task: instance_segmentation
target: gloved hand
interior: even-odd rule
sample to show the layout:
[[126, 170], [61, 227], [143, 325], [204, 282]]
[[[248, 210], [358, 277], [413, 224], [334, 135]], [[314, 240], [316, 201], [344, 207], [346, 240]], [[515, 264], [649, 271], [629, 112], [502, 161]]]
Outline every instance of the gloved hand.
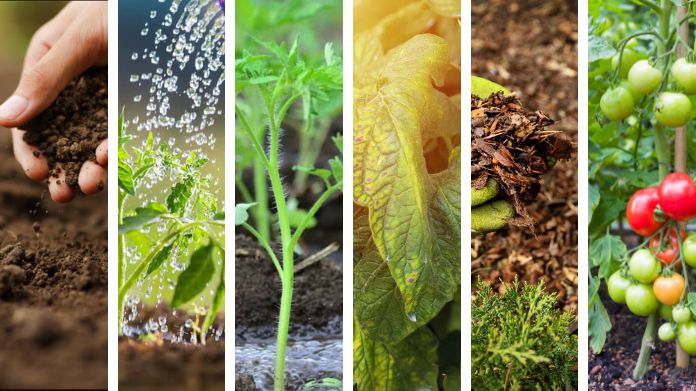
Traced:
[[471, 221], [472, 231], [479, 233], [485, 233], [499, 230], [505, 228], [509, 219], [515, 216], [514, 208], [511, 203], [503, 199], [495, 199], [499, 191], [499, 184], [494, 180], [489, 178], [484, 187], [480, 189], [471, 188]]

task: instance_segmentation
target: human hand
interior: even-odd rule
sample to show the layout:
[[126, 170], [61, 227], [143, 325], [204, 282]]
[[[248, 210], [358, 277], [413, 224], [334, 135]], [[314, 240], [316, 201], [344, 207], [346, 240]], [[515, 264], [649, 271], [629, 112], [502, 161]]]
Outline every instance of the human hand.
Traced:
[[[27, 122], [49, 107], [61, 91], [70, 81], [93, 66], [106, 65], [108, 61], [107, 52], [108, 43], [107, 12], [107, 2], [71, 2], [60, 13], [36, 32], [31, 41], [25, 57], [23, 70], [19, 84], [13, 95], [0, 106], [0, 125], [10, 128], [19, 127]], [[15, 157], [29, 178], [36, 180], [42, 180], [48, 177], [49, 168], [45, 158], [33, 155], [36, 148], [25, 143], [22, 138], [24, 131], [13, 129], [12, 134]], [[88, 161], [84, 163], [79, 174], [78, 186], [85, 194], [93, 194], [100, 191], [106, 182], [107, 144], [106, 139], [96, 150], [97, 163]], [[48, 186], [52, 199], [57, 202], [69, 202], [74, 196], [75, 190], [65, 183], [63, 169], [58, 178], [48, 178]]]
[[500, 199], [496, 200], [494, 198], [498, 195], [499, 189], [498, 183], [494, 180], [489, 178], [484, 187], [480, 189], [471, 188], [471, 220], [472, 230], [479, 233], [484, 233], [496, 231], [506, 227], [510, 218], [514, 217], [514, 208], [508, 201]]

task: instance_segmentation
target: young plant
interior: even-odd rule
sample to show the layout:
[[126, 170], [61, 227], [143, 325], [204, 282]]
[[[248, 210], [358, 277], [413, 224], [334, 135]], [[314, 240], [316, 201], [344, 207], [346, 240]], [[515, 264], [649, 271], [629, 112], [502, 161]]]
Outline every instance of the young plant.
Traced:
[[[247, 50], [236, 64], [236, 84], [239, 95], [235, 103], [235, 108], [238, 132], [245, 135], [253, 152], [254, 167], [260, 167], [270, 183], [272, 198], [277, 215], [281, 248], [281, 260], [276, 256], [268, 236], [247, 222], [249, 209], [265, 208], [263, 215], [270, 219], [269, 205], [262, 202], [266, 189], [256, 189], [255, 201], [236, 205], [235, 212], [235, 224], [243, 227], [256, 238], [261, 246], [266, 250], [278, 273], [282, 284], [282, 291], [276, 348], [276, 363], [274, 387], [277, 391], [283, 390], [285, 386], [285, 358], [293, 290], [294, 268], [294, 254], [301, 236], [314, 223], [314, 216], [331, 196], [342, 190], [342, 162], [339, 156], [328, 161], [329, 168], [296, 167], [322, 179], [325, 187], [310, 209], [296, 222], [291, 217], [292, 211], [281, 176], [280, 152], [281, 130], [289, 111], [300, 101], [303, 113], [312, 113], [316, 105], [327, 100], [329, 93], [342, 90], [342, 67], [340, 59], [334, 56], [331, 45], [326, 46], [324, 64], [314, 67], [304, 61], [298, 50], [298, 39], [289, 48], [284, 44], [256, 41], [254, 50]], [[342, 138], [339, 134], [334, 140], [336, 146], [342, 153]], [[268, 139], [268, 146], [263, 142]]]
[[[204, 345], [206, 335], [218, 312], [223, 308], [225, 287], [224, 280], [224, 213], [218, 207], [216, 198], [211, 189], [210, 179], [199, 172], [208, 161], [192, 152], [186, 157], [172, 152], [164, 145], [155, 146], [153, 134], [149, 133], [146, 141], [141, 148], [127, 146], [134, 137], [126, 133], [123, 115], [119, 118], [118, 207], [119, 230], [118, 235], [119, 252], [118, 275], [118, 318], [120, 331], [124, 314], [124, 304], [126, 296], [137, 282], [149, 278], [172, 259], [188, 257], [188, 265], [178, 276], [170, 306], [175, 309], [188, 303], [199, 296], [218, 273], [219, 281], [205, 318], [199, 329], [200, 340]], [[167, 177], [173, 180], [171, 190], [163, 202], [152, 201], [140, 206], [132, 207], [132, 202], [137, 202], [141, 187], [150, 186]]]

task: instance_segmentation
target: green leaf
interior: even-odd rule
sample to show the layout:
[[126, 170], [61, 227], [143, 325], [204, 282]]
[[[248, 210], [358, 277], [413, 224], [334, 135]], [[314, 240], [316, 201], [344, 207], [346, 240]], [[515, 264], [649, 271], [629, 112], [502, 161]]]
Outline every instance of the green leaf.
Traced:
[[589, 216], [588, 221], [592, 221], [592, 216], [600, 201], [600, 194], [598, 186], [594, 185], [590, 185], [588, 191], [588, 198], [589, 196], [588, 208]]
[[600, 298], [596, 298], [589, 309], [589, 319], [588, 332], [590, 339], [590, 346], [595, 354], [601, 353], [606, 340], [606, 334], [611, 330], [612, 326], [609, 316]]
[[162, 248], [152, 259], [147, 268], [145, 275], [146, 277], [158, 270], [164, 262], [164, 261], [169, 259], [172, 250], [175, 245], [176, 240]]
[[312, 166], [306, 166], [294, 165], [293, 170], [301, 172], [305, 172], [311, 175], [316, 176], [326, 181], [331, 177], [332, 173], [330, 170], [311, 167]]
[[211, 242], [206, 245], [196, 250], [191, 256], [188, 266], [179, 276], [174, 293], [171, 304], [173, 308], [177, 308], [198, 296], [205, 288], [214, 275], [215, 269], [213, 259], [213, 255], [215, 248], [214, 244]]
[[603, 37], [595, 35], [590, 35], [588, 38], [588, 59], [589, 63], [604, 59], [608, 59], [612, 57], [616, 54], [616, 51]]
[[625, 244], [619, 236], [608, 234], [591, 242], [589, 251], [590, 267], [599, 267], [599, 276], [603, 278], [607, 278], [617, 269], [619, 264], [627, 254], [627, 249]]
[[460, 368], [454, 367], [448, 367], [443, 376], [444, 377], [443, 382], [443, 387], [444, 391], [461, 391], [461, 377]]
[[494, 93], [501, 92], [506, 95], [510, 93], [508, 90], [494, 82], [475, 76], [471, 76], [471, 94], [481, 98], [485, 98], [489, 96]]
[[125, 235], [127, 246], [135, 246], [139, 253], [147, 253], [150, 249], [153, 243], [149, 236], [139, 231], [136, 230], [127, 232]]
[[223, 210], [222, 212], [218, 212], [213, 215], [213, 220], [220, 221], [224, 221], [225, 219], [225, 213]]
[[400, 391], [405, 390], [437, 390], [437, 379], [438, 375], [437, 356], [438, 341], [427, 327], [420, 328], [396, 345], [389, 345], [373, 341], [365, 336], [358, 324], [354, 322], [353, 361], [353, 376], [358, 390]]
[[[334, 178], [335, 178], [337, 184], [343, 180], [343, 164], [340, 158], [339, 157], [335, 157], [329, 160], [329, 165]], [[342, 185], [341, 188], [342, 190]]]
[[689, 292], [687, 298], [688, 296], [687, 302], [692, 314], [692, 316], [696, 316], [696, 292]]
[[322, 390], [332, 389], [341, 390], [343, 389], [343, 384], [341, 380], [333, 378], [324, 378], [319, 380], [314, 380], [304, 384], [301, 389], [301, 391], [306, 391], [313, 390], [317, 389]]
[[180, 215], [184, 210], [188, 201], [192, 195], [195, 182], [195, 179], [189, 175], [183, 180], [175, 184], [166, 200], [167, 207], [171, 213]]
[[221, 277], [213, 298], [212, 306], [207, 315], [201, 330], [207, 331], [212, 325], [216, 317], [220, 310], [224, 307], [225, 291], [225, 283], [224, 274], [225, 276], [224, 250], [222, 255], [223, 261], [220, 273]]
[[127, 162], [129, 158], [127, 152], [123, 148], [119, 148], [118, 175], [118, 181], [119, 187], [125, 192], [130, 195], [135, 195], [135, 188], [132, 169]]
[[235, 206], [235, 225], [241, 225], [247, 222], [248, 218], [249, 218], [248, 209], [257, 203], [240, 203]]
[[143, 226], [158, 220], [161, 215], [168, 213], [167, 209], [163, 204], [155, 202], [149, 202], [146, 207], [139, 207], [135, 209], [135, 215], [124, 217], [121, 225], [119, 225], [119, 234], [124, 234], [130, 231], [138, 229]]

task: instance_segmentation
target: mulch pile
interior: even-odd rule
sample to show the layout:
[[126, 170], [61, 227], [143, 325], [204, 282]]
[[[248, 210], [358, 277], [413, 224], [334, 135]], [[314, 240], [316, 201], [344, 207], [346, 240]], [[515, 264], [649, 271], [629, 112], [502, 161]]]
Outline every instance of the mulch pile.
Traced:
[[[472, 74], [491, 80], [513, 91], [524, 107], [541, 109], [557, 122], [550, 128], [561, 132], [573, 144], [577, 144], [577, 10], [575, 2], [562, 0], [544, 1], [520, 1], [492, 0], [473, 2], [472, 7]], [[492, 283], [499, 289], [499, 279], [508, 282], [517, 278], [534, 283], [541, 279], [545, 280], [550, 291], [558, 293], [561, 307], [575, 311], [577, 307], [577, 248], [578, 244], [577, 225], [577, 159], [575, 155], [569, 160], [561, 161], [542, 178], [540, 190], [533, 202], [525, 205], [527, 212], [534, 222], [534, 230], [515, 226], [500, 232], [472, 236], [472, 274]]]

